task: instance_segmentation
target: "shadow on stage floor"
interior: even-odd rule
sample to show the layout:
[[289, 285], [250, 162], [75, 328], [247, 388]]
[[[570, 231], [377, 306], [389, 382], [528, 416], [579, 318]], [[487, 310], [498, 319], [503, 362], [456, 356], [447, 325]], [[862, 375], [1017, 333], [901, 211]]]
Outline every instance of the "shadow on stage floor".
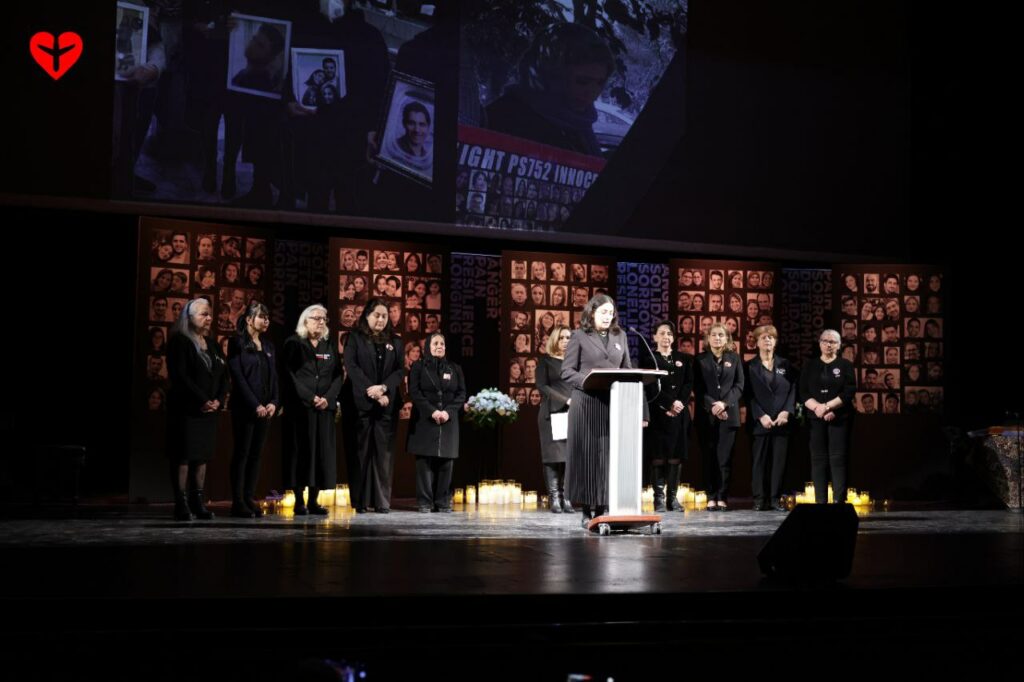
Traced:
[[[4, 509], [0, 540], [6, 578], [0, 584], [5, 626], [3, 652], [7, 660], [40, 661], [53, 671], [100, 673], [107, 679], [291, 679], [296, 661], [309, 656], [363, 661], [370, 679], [566, 680], [571, 671], [624, 679], [649, 679], [657, 672], [722, 671], [766, 661], [775, 673], [796, 672], [816, 654], [844, 660], [867, 672], [883, 661], [920, 668], [953, 657], [998, 659], [1019, 648], [1024, 577], [1024, 518], [1004, 512], [922, 508], [870, 513], [861, 517], [851, 576], [837, 583], [795, 585], [766, 581], [755, 557], [785, 517], [775, 512], [666, 514], [663, 534], [598, 537], [579, 529], [577, 515], [488, 509], [424, 515], [412, 511], [359, 515], [339, 509], [326, 519], [273, 516], [259, 520], [227, 519], [225, 506], [215, 521], [180, 524], [169, 520], [169, 506], [85, 505], [75, 510]], [[200, 655], [214, 660], [198, 669], [192, 660]]]

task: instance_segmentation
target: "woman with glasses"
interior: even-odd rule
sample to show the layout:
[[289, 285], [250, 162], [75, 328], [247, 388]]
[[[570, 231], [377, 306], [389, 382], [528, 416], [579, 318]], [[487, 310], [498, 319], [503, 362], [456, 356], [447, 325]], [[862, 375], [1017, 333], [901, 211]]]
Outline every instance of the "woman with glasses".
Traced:
[[357, 513], [364, 513], [371, 507], [378, 513], [389, 513], [393, 470], [393, 444], [398, 411], [402, 401], [398, 395], [405, 373], [403, 346], [394, 331], [388, 312], [387, 300], [376, 298], [368, 302], [359, 318], [355, 329], [346, 339], [344, 360], [347, 377], [343, 389], [346, 444], [352, 505]]
[[[290, 482], [296, 493], [295, 515], [327, 515], [328, 511], [317, 503], [318, 490], [333, 488], [336, 480], [336, 451], [335, 416], [342, 379], [340, 362], [330, 340], [326, 307], [315, 303], [303, 311], [299, 318], [294, 335], [287, 339], [283, 348], [289, 390], [286, 395], [285, 414], [294, 435], [294, 461], [286, 463], [286, 488]], [[308, 486], [308, 504], [304, 504], [302, 490]]]
[[856, 375], [853, 365], [839, 355], [841, 341], [839, 331], [830, 329], [822, 332], [819, 338], [820, 356], [808, 359], [801, 372], [799, 393], [809, 419], [812, 475], [817, 503], [826, 503], [828, 483], [831, 477], [835, 502], [845, 502], [847, 481], [846, 469], [849, 435], [853, 412], [853, 401], [856, 391]]

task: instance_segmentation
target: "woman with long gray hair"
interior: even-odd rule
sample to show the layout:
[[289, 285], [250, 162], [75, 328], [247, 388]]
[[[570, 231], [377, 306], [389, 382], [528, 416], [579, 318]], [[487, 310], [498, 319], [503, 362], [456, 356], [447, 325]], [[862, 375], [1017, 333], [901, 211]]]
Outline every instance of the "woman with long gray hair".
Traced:
[[167, 397], [167, 455], [170, 462], [170, 476], [174, 498], [174, 518], [178, 520], [211, 519], [215, 516], [204, 504], [203, 493], [207, 463], [212, 457], [215, 450], [217, 430], [217, 416], [227, 392], [227, 366], [217, 343], [209, 343], [213, 319], [210, 303], [205, 298], [196, 298], [186, 304], [172, 328], [167, 347], [167, 361], [170, 385]]

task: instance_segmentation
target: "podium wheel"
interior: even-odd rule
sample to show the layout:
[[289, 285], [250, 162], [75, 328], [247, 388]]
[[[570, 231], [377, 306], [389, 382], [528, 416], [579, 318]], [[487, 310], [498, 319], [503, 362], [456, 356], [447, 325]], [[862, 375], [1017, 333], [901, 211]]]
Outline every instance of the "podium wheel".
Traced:
[[598, 531], [600, 536], [606, 536], [610, 534], [611, 528], [609, 524], [605, 523], [598, 524]]
[[660, 522], [652, 524], [651, 531], [652, 529], [653, 534], [660, 535], [662, 532], [662, 526]]

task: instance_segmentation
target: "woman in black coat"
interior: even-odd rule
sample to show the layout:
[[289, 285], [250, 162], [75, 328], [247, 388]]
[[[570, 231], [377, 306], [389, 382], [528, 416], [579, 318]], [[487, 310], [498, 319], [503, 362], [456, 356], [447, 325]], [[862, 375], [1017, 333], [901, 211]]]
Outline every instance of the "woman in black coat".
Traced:
[[656, 324], [654, 338], [656, 349], [653, 359], [648, 353], [641, 351], [639, 364], [640, 368], [666, 370], [670, 376], [648, 386], [649, 391], [659, 391], [650, 399], [651, 409], [650, 425], [644, 432], [643, 442], [645, 458], [651, 467], [654, 493], [654, 508], [656, 512], [673, 511], [685, 511], [676, 499], [682, 462], [687, 459], [690, 416], [688, 405], [694, 382], [693, 366], [694, 356], [674, 350], [675, 330], [671, 322], [665, 321]]
[[170, 474], [175, 503], [174, 516], [177, 520], [212, 519], [215, 515], [204, 505], [203, 490], [207, 463], [214, 454], [217, 431], [217, 417], [227, 391], [227, 368], [218, 344], [209, 342], [213, 318], [210, 304], [206, 299], [198, 298], [187, 302], [171, 332], [167, 346], [167, 361], [170, 386], [167, 397], [167, 455], [170, 461]]
[[566, 459], [566, 439], [554, 440], [552, 429], [552, 416], [556, 419], [566, 419], [571, 402], [572, 385], [561, 378], [562, 365], [571, 334], [567, 327], [557, 324], [551, 329], [546, 348], [547, 354], [539, 359], [536, 371], [536, 386], [543, 396], [538, 413], [538, 426], [545, 479], [548, 492], [550, 509], [553, 513], [574, 512], [571, 504], [564, 491]]
[[812, 473], [817, 503], [827, 503], [827, 489], [831, 473], [835, 503], [845, 503], [847, 482], [846, 467], [850, 427], [852, 423], [853, 403], [856, 392], [856, 375], [852, 363], [839, 356], [841, 337], [836, 330], [825, 330], [819, 338], [820, 356], [811, 358], [805, 363], [800, 380], [800, 397], [808, 412]]
[[[336, 479], [336, 443], [335, 416], [341, 384], [341, 365], [330, 339], [326, 307], [315, 304], [303, 310], [296, 327], [296, 333], [285, 341], [283, 352], [290, 386], [285, 407], [285, 415], [291, 424], [291, 431], [295, 436], [294, 489], [296, 498], [294, 512], [296, 516], [311, 514], [327, 515], [328, 511], [317, 503], [319, 490], [334, 488]], [[308, 504], [303, 503], [303, 490], [308, 487]]]
[[234, 442], [234, 450], [231, 465], [231, 478], [233, 494], [232, 517], [253, 518], [262, 516], [262, 511], [254, 499], [255, 488], [259, 474], [261, 454], [269, 431], [271, 420], [277, 412], [280, 404], [276, 363], [277, 359], [273, 344], [263, 336], [269, 327], [269, 310], [261, 303], [254, 301], [249, 304], [244, 316], [239, 318], [237, 334], [229, 340], [228, 360], [233, 386], [231, 407]]
[[770, 508], [765, 499], [765, 475], [770, 466], [771, 476], [769, 495], [770, 504], [778, 511], [786, 511], [786, 507], [781, 501], [783, 477], [785, 469], [790, 431], [790, 418], [794, 414], [797, 382], [794, 370], [787, 359], [776, 355], [775, 350], [779, 334], [773, 325], [758, 326], [753, 333], [760, 354], [749, 363], [747, 370], [747, 388], [749, 396], [750, 419], [753, 433], [752, 458], [752, 472], [753, 508], [756, 512]]
[[[582, 505], [583, 527], [588, 528], [592, 518], [606, 513], [609, 499], [610, 431], [610, 390], [587, 391], [583, 390], [583, 383], [589, 371], [599, 368], [608, 369], [631, 368], [626, 334], [618, 327], [614, 301], [605, 294], [596, 294], [583, 309], [579, 328], [570, 336], [562, 366], [561, 377], [573, 387], [568, 420], [567, 457], [565, 492], [569, 499]], [[647, 410], [644, 402], [644, 425], [646, 426]]]
[[736, 433], [740, 425], [739, 405], [744, 389], [744, 375], [740, 356], [735, 353], [731, 336], [724, 324], [716, 323], [710, 326], [705, 336], [706, 350], [695, 358], [696, 431], [703, 451], [704, 468], [708, 499], [708, 511], [728, 511], [728, 492]]
[[347, 338], [344, 353], [344, 359], [347, 376], [343, 391], [349, 481], [352, 504], [357, 513], [364, 513], [372, 506], [377, 513], [389, 513], [393, 470], [393, 443], [399, 400], [398, 391], [405, 373], [401, 341], [394, 333], [388, 313], [388, 302], [375, 297], [367, 303], [354, 331]]
[[428, 354], [425, 359], [415, 362], [410, 369], [408, 391], [413, 406], [409, 424], [407, 451], [416, 456], [416, 492], [419, 511], [425, 513], [433, 511], [452, 512], [450, 489], [454, 460], [459, 456], [459, 414], [467, 398], [466, 387], [462, 369], [446, 358], [445, 336], [439, 332], [434, 332], [427, 338]]

